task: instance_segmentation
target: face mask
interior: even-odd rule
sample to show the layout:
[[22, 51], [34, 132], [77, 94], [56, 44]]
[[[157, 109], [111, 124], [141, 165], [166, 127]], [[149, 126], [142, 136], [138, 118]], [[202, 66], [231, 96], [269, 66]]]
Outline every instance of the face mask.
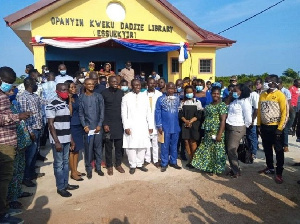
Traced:
[[192, 93], [187, 93], [186, 96], [186, 98], [191, 99], [193, 98], [194, 94]]
[[87, 72], [83, 72], [84, 76], [88, 75], [87, 74]]
[[146, 78], [144, 77], [146, 76], [141, 76], [142, 79]]
[[91, 71], [94, 71], [94, 68], [93, 67], [89, 67], [90, 72]]
[[269, 83], [265, 82], [264, 81], [263, 88], [264, 86], [264, 90], [268, 90], [270, 87], [269, 88]]
[[200, 92], [201, 91], [203, 90], [203, 86], [196, 86], [196, 91]]
[[182, 90], [182, 88], [181, 87], [177, 87], [177, 92], [181, 92]]
[[78, 79], [80, 83], [82, 83], [83, 84], [85, 79], [83, 78], [79, 78], [81, 79]]
[[106, 86], [107, 82], [105, 81], [101, 81], [100, 84]]
[[49, 73], [49, 70], [44, 70], [44, 73]]
[[66, 75], [66, 70], [61, 70], [60, 73], [62, 76]]
[[34, 85], [32, 88], [32, 91], [35, 92], [38, 90], [38, 85]]
[[69, 97], [69, 96], [68, 92], [64, 92], [56, 91], [57, 95], [63, 100], [67, 100]]
[[0, 88], [3, 92], [9, 92], [11, 89], [13, 85], [5, 82], [3, 80]]
[[232, 94], [233, 98], [238, 99], [239, 98], [239, 94], [238, 96], [237, 92], [233, 92], [233, 96]]
[[141, 91], [142, 92], [144, 92], [148, 90], [146, 88], [142, 88]]
[[125, 92], [128, 91], [128, 86], [121, 86], [121, 90]]

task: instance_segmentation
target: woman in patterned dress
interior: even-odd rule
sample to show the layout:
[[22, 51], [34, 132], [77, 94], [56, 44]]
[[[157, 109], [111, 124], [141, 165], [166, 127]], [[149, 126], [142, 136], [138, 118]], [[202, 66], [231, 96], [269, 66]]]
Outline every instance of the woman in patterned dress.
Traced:
[[204, 134], [204, 141], [200, 145], [197, 150], [194, 156], [191, 164], [196, 168], [203, 171], [214, 174], [218, 174], [222, 173], [225, 169], [226, 160], [224, 132], [225, 128], [225, 123], [227, 115], [227, 106], [222, 102], [221, 97], [221, 90], [219, 86], [214, 86], [211, 91], [213, 102], [205, 107], [205, 120], [203, 124]]

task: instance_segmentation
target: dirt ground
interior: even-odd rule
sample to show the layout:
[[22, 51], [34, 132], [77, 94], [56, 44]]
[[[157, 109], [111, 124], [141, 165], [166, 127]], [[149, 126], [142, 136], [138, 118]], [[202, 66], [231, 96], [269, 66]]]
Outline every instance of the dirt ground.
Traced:
[[[69, 198], [63, 198], [56, 193], [52, 162], [53, 160], [52, 153], [48, 146], [41, 153], [47, 155], [48, 161], [38, 163], [41, 167], [39, 172], [45, 172], [46, 176], [37, 180], [37, 188], [24, 188], [24, 190], [35, 193], [34, 197], [20, 200], [26, 208], [22, 216], [26, 223], [35, 224], [51, 223], [56, 224], [113, 224], [184, 223], [282, 223], [300, 223], [300, 186], [296, 182], [300, 177], [300, 167], [291, 166], [296, 162], [300, 162], [300, 151], [299, 144], [295, 142], [295, 138], [290, 137], [290, 152], [286, 153], [284, 176], [284, 182], [281, 186], [275, 183], [272, 176], [261, 175], [256, 172], [265, 167], [264, 151], [259, 150], [255, 163], [251, 165], [241, 164], [242, 176], [236, 179], [231, 179], [225, 175], [213, 176], [196, 171], [186, 170], [183, 162], [184, 169], [180, 170], [169, 168], [163, 173], [152, 165], [148, 165], [149, 172], [145, 173], [138, 170], [134, 175], [129, 175], [126, 156], [124, 159], [126, 174], [121, 174], [114, 170], [114, 176], [108, 176], [104, 168], [105, 176], [101, 177], [94, 173], [91, 180], [86, 179], [80, 183], [70, 179], [70, 184], [80, 184], [80, 189], [70, 192], [74, 195]], [[85, 171], [82, 159], [79, 164], [79, 171]], [[181, 164], [180, 159], [177, 164]]]

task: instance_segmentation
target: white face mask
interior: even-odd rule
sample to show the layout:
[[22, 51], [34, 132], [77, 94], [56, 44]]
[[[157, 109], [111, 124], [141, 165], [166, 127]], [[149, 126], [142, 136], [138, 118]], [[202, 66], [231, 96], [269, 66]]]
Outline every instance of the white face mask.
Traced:
[[84, 76], [88, 75], [87, 74], [87, 72], [83, 72]]
[[83, 78], [79, 78], [78, 81], [83, 84], [85, 79]]
[[263, 86], [264, 90], [268, 90], [270, 87], [269, 88], [269, 84], [270, 83], [264, 82]]

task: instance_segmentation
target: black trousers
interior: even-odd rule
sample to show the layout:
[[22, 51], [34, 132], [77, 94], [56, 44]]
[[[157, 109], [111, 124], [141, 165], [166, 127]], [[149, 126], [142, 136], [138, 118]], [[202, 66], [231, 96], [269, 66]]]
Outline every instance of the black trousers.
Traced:
[[276, 136], [277, 125], [261, 125], [261, 134], [262, 142], [266, 158], [266, 163], [268, 168], [270, 169], [274, 169], [273, 152], [273, 144], [276, 155], [276, 174], [278, 175], [282, 175], [284, 162], [284, 135], [282, 134], [280, 139], [279, 140]]
[[300, 138], [300, 111], [299, 113], [298, 111], [297, 115], [296, 119], [297, 117], [296, 130], [296, 134], [297, 138]]
[[40, 138], [40, 146], [45, 146], [47, 142], [47, 141], [49, 138], [49, 136], [48, 123], [46, 123], [45, 127], [44, 127], [42, 136]]
[[113, 144], [114, 142], [115, 152], [115, 159], [116, 161], [115, 166], [117, 167], [121, 165], [122, 161], [122, 153], [123, 139], [105, 139], [105, 149], [106, 167], [108, 168], [113, 167], [112, 155], [113, 149]]

